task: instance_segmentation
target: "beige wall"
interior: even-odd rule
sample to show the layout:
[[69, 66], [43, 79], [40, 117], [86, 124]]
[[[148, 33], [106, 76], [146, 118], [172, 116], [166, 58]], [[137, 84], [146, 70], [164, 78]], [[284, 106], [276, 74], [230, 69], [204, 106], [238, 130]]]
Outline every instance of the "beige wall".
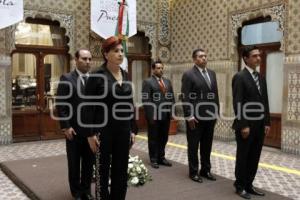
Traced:
[[176, 63], [191, 62], [191, 51], [198, 47], [202, 47], [208, 51], [209, 60], [220, 60], [229, 59], [228, 48], [227, 50], [230, 34], [232, 33], [228, 30], [229, 22], [229, 17], [232, 12], [246, 10], [268, 4], [271, 2], [287, 2], [287, 23], [285, 28], [286, 40], [286, 53], [291, 54], [300, 53], [300, 22], [299, 24], [300, 14], [299, 10], [300, 6], [300, 1], [296, 0], [283, 1], [269, 0], [251, 0], [247, 1], [241, 0], [180, 0], [174, 0], [172, 8], [172, 23], [171, 21], [172, 31], [171, 62]]
[[158, 0], [136, 0], [137, 4], [137, 20], [139, 21], [156, 23], [158, 19]]
[[289, 54], [299, 54], [300, 52], [300, 21], [299, 23], [300, 15], [300, 1], [298, 0], [289, 0], [288, 3], [288, 16], [287, 20], [288, 24], [287, 31], [287, 49], [286, 53]]
[[0, 29], [0, 54], [6, 53], [5, 52], [5, 32], [3, 28], [1, 31]]

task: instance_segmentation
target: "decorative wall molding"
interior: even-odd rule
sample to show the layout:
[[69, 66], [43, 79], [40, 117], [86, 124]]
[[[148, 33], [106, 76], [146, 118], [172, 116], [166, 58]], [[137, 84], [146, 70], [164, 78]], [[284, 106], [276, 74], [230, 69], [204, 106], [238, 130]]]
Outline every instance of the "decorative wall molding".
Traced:
[[218, 139], [222, 141], [233, 141], [235, 138], [234, 130], [230, 127], [232, 127], [233, 120], [218, 120], [215, 127], [214, 136], [215, 139]]
[[290, 153], [298, 155], [300, 155], [300, 128], [292, 127], [287, 127], [287, 126], [282, 129], [282, 134], [281, 149], [283, 152]]
[[297, 62], [299, 57], [292, 57], [294, 58], [289, 57], [291, 58], [285, 61], [291, 62], [289, 63], [284, 65], [284, 75], [283, 104], [283, 111], [282, 113], [283, 117], [282, 119], [284, 124], [288, 123], [288, 125], [292, 125], [297, 126], [299, 127], [300, 123], [300, 72], [299, 65], [300, 63], [295, 63], [296, 60]]
[[[59, 13], [58, 14], [56, 10], [43, 9], [45, 10], [24, 9], [24, 19], [29, 18], [27, 17], [37, 18], [41, 18], [48, 19], [52, 21], [57, 21], [60, 23], [60, 27], [65, 28], [66, 32], [65, 34], [69, 39], [69, 44], [68, 42], [69, 50], [69, 54], [74, 55], [76, 47], [75, 46], [75, 30], [74, 32], [75, 24], [75, 18], [73, 14], [71, 13]], [[7, 28], [6, 35], [6, 39], [7, 43], [6, 44], [6, 48], [7, 52], [11, 52], [15, 47], [15, 33], [18, 23]]]
[[97, 59], [102, 58], [101, 49], [101, 47], [103, 39], [98, 35], [95, 32], [91, 31], [90, 32], [90, 36], [89, 34], [90, 39], [89, 46], [90, 46], [89, 48], [92, 54], [93, 60]]
[[300, 64], [300, 54], [292, 54], [294, 55], [289, 55], [285, 57], [285, 64]]
[[159, 0], [159, 43], [164, 46], [166, 46], [170, 44], [170, 23], [170, 0]]
[[3, 145], [12, 143], [12, 125], [11, 118], [4, 120], [0, 122], [0, 145]]
[[[215, 71], [216, 73], [220, 72], [221, 73], [225, 73], [232, 77], [234, 73], [236, 73], [238, 69], [238, 62], [230, 60], [223, 60], [219, 61], [208, 61], [207, 65], [209, 69], [211, 69]], [[193, 66], [195, 64], [192, 62], [188, 62], [184, 63], [172, 63], [168, 64], [172, 67], [172, 73], [174, 74], [178, 73], [181, 74], [185, 71]]]
[[0, 118], [7, 117], [11, 116], [10, 115], [11, 105], [11, 92], [10, 75], [11, 57], [9, 56], [4, 55], [0, 55]]
[[300, 155], [300, 67], [299, 69], [300, 61], [300, 55], [288, 55], [285, 59], [284, 70], [283, 75], [284, 73], [283, 101], [282, 118], [281, 143], [281, 147], [282, 151], [286, 152]]
[[169, 61], [170, 59], [171, 54], [170, 50], [166, 47], [160, 47], [158, 54], [159, 54], [159, 59], [163, 62], [165, 63]]
[[207, 65], [210, 69], [217, 70], [221, 70], [225, 72], [236, 72], [238, 69], [238, 62], [230, 60], [222, 60], [220, 61], [208, 61]]
[[230, 59], [231, 58], [235, 58], [237, 50], [238, 36], [238, 29], [243, 26], [242, 25], [243, 22], [246, 21], [259, 17], [264, 16], [262, 17], [271, 16], [272, 21], [278, 21], [279, 23], [279, 28], [283, 33], [284, 37], [281, 40], [281, 47], [280, 49], [285, 52], [285, 38], [287, 37], [285, 33], [287, 28], [286, 23], [286, 7], [285, 3], [281, 1], [282, 2], [273, 3], [246, 10], [232, 12], [229, 16], [229, 31], [228, 29], [229, 37], [228, 50]]
[[152, 59], [155, 60], [156, 60], [157, 56], [157, 46], [158, 48], [157, 39], [157, 24], [155, 23], [146, 22], [138, 21], [137, 23], [137, 27], [138, 31], [141, 31], [145, 33], [145, 36], [149, 38], [149, 42], [151, 46], [151, 50], [150, 48]]

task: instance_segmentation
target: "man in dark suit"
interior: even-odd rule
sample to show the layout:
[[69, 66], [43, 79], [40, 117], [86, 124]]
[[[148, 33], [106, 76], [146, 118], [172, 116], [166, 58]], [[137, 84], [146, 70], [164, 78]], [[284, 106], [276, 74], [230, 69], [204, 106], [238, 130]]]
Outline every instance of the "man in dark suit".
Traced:
[[242, 56], [245, 63], [246, 67], [235, 75], [232, 80], [233, 104], [236, 117], [233, 124], [233, 128], [235, 131], [237, 145], [236, 162], [235, 174], [236, 178], [234, 185], [236, 189], [236, 193], [240, 196], [246, 199], [250, 199], [251, 198], [250, 194], [264, 196], [264, 193], [263, 193], [252, 186], [257, 170], [261, 152], [265, 135], [270, 131], [270, 118], [268, 100], [266, 81], [256, 70], [260, 63], [261, 59], [259, 49], [254, 46], [248, 46], [243, 49]]
[[153, 75], [149, 78], [143, 81], [142, 92], [142, 99], [148, 127], [148, 145], [150, 161], [153, 168], [159, 168], [159, 164], [171, 167], [173, 165], [165, 159], [165, 147], [167, 143], [168, 139], [168, 133], [170, 124], [170, 120], [172, 115], [172, 105], [175, 103], [173, 89], [171, 83], [172, 82], [163, 76], [163, 72], [164, 66], [161, 61], [157, 61], [152, 64], [152, 69]]
[[78, 200], [83, 199], [94, 199], [91, 195], [91, 184], [93, 168], [95, 157], [88, 144], [87, 137], [83, 134], [84, 130], [79, 124], [79, 120], [77, 114], [77, 108], [83, 101], [81, 94], [84, 95], [84, 88], [89, 74], [91, 59], [92, 59], [90, 51], [85, 49], [80, 49], [75, 54], [75, 58], [76, 66], [75, 70], [61, 76], [57, 91], [57, 95], [56, 106], [58, 115], [60, 118], [60, 126], [66, 138], [66, 146], [68, 165], [68, 172], [69, 184], [72, 196]]
[[[182, 77], [182, 90], [181, 88], [184, 114], [186, 119], [187, 131], [188, 154], [189, 172], [189, 177], [196, 182], [202, 182], [201, 176], [213, 181], [217, 180], [211, 173], [211, 168], [210, 157], [212, 145], [214, 129], [219, 112], [219, 101], [217, 83], [216, 75], [214, 71], [207, 69], [207, 53], [202, 49], [195, 49], [192, 55], [194, 64], [193, 68], [185, 72]], [[200, 145], [201, 169], [199, 172], [199, 162], [198, 155], [199, 143]]]

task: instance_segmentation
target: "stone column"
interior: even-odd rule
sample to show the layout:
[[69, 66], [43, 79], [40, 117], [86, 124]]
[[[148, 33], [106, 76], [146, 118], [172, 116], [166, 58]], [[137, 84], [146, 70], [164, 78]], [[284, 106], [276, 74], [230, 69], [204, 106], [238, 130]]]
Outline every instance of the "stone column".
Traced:
[[281, 147], [282, 151], [286, 152], [300, 155], [300, 54], [296, 55], [291, 55], [286, 57], [284, 67], [284, 78], [283, 97], [282, 128], [281, 143]]
[[8, 144], [12, 142], [12, 128], [11, 99], [11, 77], [10, 79], [11, 71], [11, 57], [4, 54], [0, 54], [0, 145], [3, 144]]

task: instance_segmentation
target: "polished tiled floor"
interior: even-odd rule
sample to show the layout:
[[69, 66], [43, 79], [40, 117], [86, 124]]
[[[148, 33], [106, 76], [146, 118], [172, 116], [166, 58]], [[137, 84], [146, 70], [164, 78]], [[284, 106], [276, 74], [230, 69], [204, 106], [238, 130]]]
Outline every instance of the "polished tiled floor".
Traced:
[[[268, 148], [264, 148], [261, 158], [261, 162], [255, 181], [255, 186], [295, 199], [300, 200], [300, 156], [285, 154], [276, 149]], [[55, 140], [53, 141], [18, 143], [5, 146], [0, 146], [0, 162], [11, 160], [16, 160], [32, 158], [52, 156], [65, 154], [65, 140]], [[212, 172], [218, 175], [226, 177], [230, 179], [234, 179], [234, 171], [235, 163], [234, 159], [236, 147], [234, 142], [230, 143], [217, 141], [215, 139], [213, 146], [213, 150], [211, 158], [212, 166]], [[186, 144], [185, 134], [177, 134], [169, 137], [169, 143], [166, 150], [166, 157], [170, 160], [182, 163], [187, 165]], [[0, 199], [11, 200], [19, 200], [28, 199], [0, 170]], [[147, 139], [144, 134], [140, 134], [134, 147], [136, 149], [147, 152]]]

